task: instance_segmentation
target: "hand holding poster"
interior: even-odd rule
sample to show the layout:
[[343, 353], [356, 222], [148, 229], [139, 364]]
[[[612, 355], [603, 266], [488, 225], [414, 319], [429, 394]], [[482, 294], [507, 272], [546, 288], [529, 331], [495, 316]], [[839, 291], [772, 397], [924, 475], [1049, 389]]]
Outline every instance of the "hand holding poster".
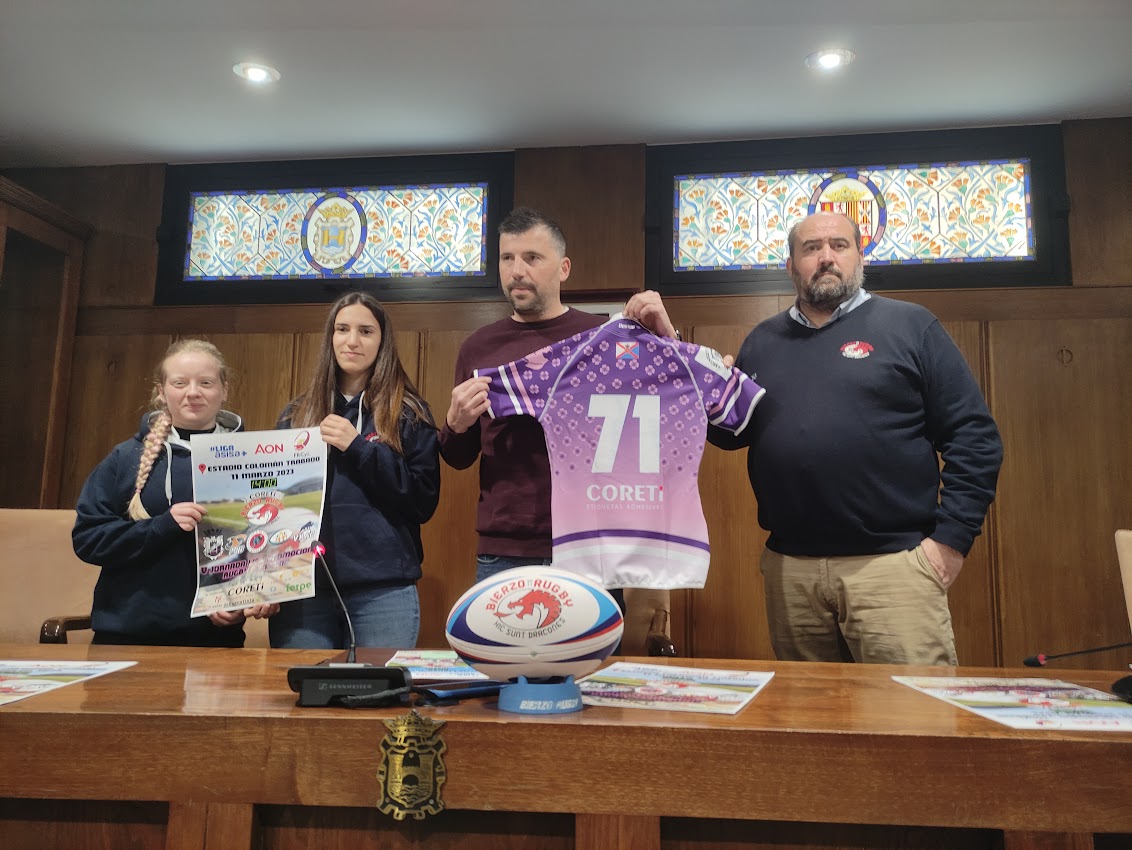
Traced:
[[196, 529], [198, 576], [191, 616], [197, 616], [314, 596], [314, 557], [312, 547], [319, 537], [326, 472], [326, 446], [317, 429], [286, 430], [195, 435], [191, 439], [194, 498], [208, 512]]

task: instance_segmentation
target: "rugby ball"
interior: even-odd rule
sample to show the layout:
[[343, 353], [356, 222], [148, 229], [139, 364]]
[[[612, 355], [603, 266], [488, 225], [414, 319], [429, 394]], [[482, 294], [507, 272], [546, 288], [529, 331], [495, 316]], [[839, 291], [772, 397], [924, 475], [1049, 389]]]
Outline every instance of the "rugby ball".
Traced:
[[529, 679], [586, 675], [599, 667], [618, 645], [624, 628], [622, 613], [613, 597], [603, 588], [579, 574], [549, 566], [527, 566], [505, 570], [474, 585], [455, 604], [446, 622], [446, 637], [460, 659], [496, 681], [508, 681], [523, 675]]

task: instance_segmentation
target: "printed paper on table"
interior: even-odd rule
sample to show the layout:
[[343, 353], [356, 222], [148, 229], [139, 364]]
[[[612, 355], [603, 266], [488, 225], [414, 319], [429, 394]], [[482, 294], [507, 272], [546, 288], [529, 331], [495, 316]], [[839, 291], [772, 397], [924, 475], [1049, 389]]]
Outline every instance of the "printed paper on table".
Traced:
[[1063, 681], [1042, 678], [916, 677], [894, 676], [893, 680], [928, 695], [1015, 729], [1048, 729], [1104, 731], [1132, 731], [1132, 705], [1108, 693]]
[[455, 652], [450, 650], [399, 650], [386, 664], [391, 667], [403, 667], [408, 669], [413, 682], [448, 682], [489, 680], [489, 677], [460, 660]]
[[642, 664], [627, 662], [616, 662], [578, 681], [585, 705], [624, 707], [724, 714], [736, 714], [750, 702], [773, 677], [774, 673]]
[[83, 661], [24, 661], [0, 660], [0, 706], [53, 690], [68, 685], [84, 681], [132, 666], [137, 663], [133, 661], [113, 662]]

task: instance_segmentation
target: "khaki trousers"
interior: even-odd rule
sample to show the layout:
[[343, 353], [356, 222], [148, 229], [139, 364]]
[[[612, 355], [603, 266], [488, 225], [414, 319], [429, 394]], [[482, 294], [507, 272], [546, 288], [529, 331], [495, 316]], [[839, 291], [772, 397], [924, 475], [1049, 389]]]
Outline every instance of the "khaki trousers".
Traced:
[[872, 556], [834, 557], [795, 557], [764, 550], [761, 563], [765, 584], [767, 614], [774, 651], [779, 660], [834, 661], [904, 664], [957, 665], [954, 638], [946, 592], [919, 545], [913, 550]]

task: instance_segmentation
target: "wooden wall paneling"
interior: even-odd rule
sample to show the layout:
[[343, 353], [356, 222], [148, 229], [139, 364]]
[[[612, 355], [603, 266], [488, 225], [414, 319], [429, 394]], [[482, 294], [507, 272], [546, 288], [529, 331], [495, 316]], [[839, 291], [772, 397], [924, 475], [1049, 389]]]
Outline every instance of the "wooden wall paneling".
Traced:
[[[738, 296], [696, 296], [664, 297], [664, 303], [670, 318], [677, 327], [689, 328], [722, 326], [743, 327], [748, 331], [761, 321], [779, 311], [779, 295], [775, 294]], [[737, 350], [722, 353], [737, 354]]]
[[12, 207], [8, 211], [6, 227], [19, 231], [36, 242], [54, 249], [56, 253], [65, 254], [72, 248], [75, 237], [67, 232], [58, 228], [47, 220], [38, 217], [24, 210]]
[[305, 392], [313, 377], [313, 371], [316, 366], [323, 333], [295, 333], [294, 338], [294, 351], [290, 397], [295, 398]]
[[[256, 843], [254, 809], [251, 803], [223, 802], [209, 802], [207, 806], [207, 814], [205, 840], [199, 850], [230, 850], [230, 848], [255, 847]], [[170, 836], [167, 831], [167, 849]]]
[[1003, 833], [1003, 850], [1093, 850], [1097, 846], [1094, 833], [1050, 833], [1007, 830]]
[[196, 801], [182, 802], [176, 801], [169, 804], [169, 812], [164, 850], [204, 850], [207, 838], [208, 803]]
[[[418, 584], [421, 606], [421, 630], [418, 644], [423, 647], [447, 647], [444, 631], [446, 617], [459, 595], [475, 582], [475, 556], [477, 541], [475, 522], [479, 491], [478, 461], [466, 470], [455, 470], [441, 461], [442, 482], [440, 502], [434, 517], [422, 527], [422, 540], [425, 552], [422, 578]], [[442, 424], [450, 404], [456, 357], [460, 346], [468, 334], [463, 331], [431, 331], [422, 334], [419, 389], [431, 408], [438, 424]]]
[[80, 300], [80, 307], [148, 306], [153, 303], [156, 279], [157, 244], [156, 232], [161, 220], [165, 169], [163, 164], [70, 168], [12, 169], [4, 173], [12, 180], [92, 225], [94, 229], [87, 243], [87, 261], [84, 269]]
[[[1132, 285], [1120, 287], [1073, 287], [904, 292], [884, 292], [886, 297], [922, 304], [943, 321], [971, 321], [1111, 317], [1132, 317]], [[322, 326], [324, 305], [238, 305], [227, 307], [135, 307], [82, 309], [79, 313], [76, 334], [97, 336], [115, 333], [181, 333], [186, 328], [197, 328], [213, 333], [318, 332]], [[398, 330], [472, 330], [511, 314], [501, 295], [498, 301], [473, 302], [389, 303], [385, 305]], [[754, 325], [759, 317], [765, 315], [768, 301], [776, 309], [787, 309], [794, 297], [782, 294], [666, 297], [666, 306], [676, 325], [717, 324], [724, 319], [737, 325]], [[597, 293], [585, 299], [609, 300]]]
[[1132, 167], [1129, 163], [1128, 152], [1132, 147], [1132, 117], [1099, 120], [1070, 121], [1063, 123], [1063, 136], [1067, 190], [1071, 204], [1069, 218], [1071, 268], [1074, 286], [1125, 286], [1132, 283], [1132, 217], [1129, 213], [1126, 200], [1132, 193]]
[[0, 848], [49, 848], [55, 850], [163, 850], [169, 804], [158, 802], [94, 801], [69, 801], [7, 798], [0, 801]]
[[65, 233], [83, 240], [89, 236], [92, 229], [89, 224], [9, 178], [0, 175], [0, 201], [10, 208], [5, 217], [18, 210], [37, 220], [50, 226], [52, 233]]
[[[397, 348], [397, 354], [409, 378], [420, 393], [421, 338], [422, 334], [416, 331], [400, 330], [394, 331]], [[438, 416], [442, 417], [447, 408], [439, 413], [433, 411], [434, 419]]]
[[[57, 504], [63, 436], [65, 431], [70, 364], [85, 239], [90, 227], [9, 180], [0, 177], [0, 275], [3, 271], [9, 230], [15, 234], [14, 251], [7, 273], [9, 286], [30, 291], [2, 293], [5, 318], [5, 345], [33, 353], [29, 368], [11, 368], [27, 358], [5, 359], [4, 397], [19, 398], [25, 401], [22, 426], [32, 427], [33, 452], [26, 441], [19, 441], [21, 463], [40, 462], [38, 481], [12, 479], [12, 489], [30, 499], [34, 491], [38, 507], [53, 507]], [[46, 398], [46, 409], [37, 410], [36, 403]]]
[[68, 423], [68, 404], [78, 300], [84, 263], [84, 244], [75, 239], [65, 258], [59, 311], [56, 318], [55, 341], [49, 410], [46, 426], [46, 441], [48, 449], [41, 485], [40, 506], [49, 508], [60, 507], [60, 489], [63, 472], [60, 460]]
[[660, 850], [660, 816], [631, 816], [612, 814], [579, 814], [576, 819], [574, 850]]
[[[81, 310], [76, 333], [80, 335], [101, 335], [118, 332], [152, 332], [183, 333], [186, 328], [200, 329], [212, 333], [271, 333], [275, 332], [320, 333], [324, 326], [327, 304], [275, 304], [266, 305], [94, 308]], [[471, 330], [510, 315], [511, 309], [500, 292], [497, 300], [468, 302], [384, 302], [385, 307], [396, 330]]]
[[[290, 399], [292, 380], [294, 335], [289, 333], [271, 334], [202, 334], [218, 347], [228, 363], [230, 371], [230, 387], [227, 407], [242, 416], [246, 431], [273, 429], [279, 413]], [[197, 334], [184, 334], [187, 338]]]
[[15, 421], [0, 462], [0, 475], [8, 484], [4, 505], [54, 507], [57, 502], [71, 353], [84, 244], [90, 227], [8, 179], [0, 178], [0, 310], [4, 369], [0, 381], [0, 397], [19, 400], [21, 414]]
[[253, 805], [249, 803], [227, 803], [215, 802], [205, 803], [193, 801], [170, 803], [164, 850], [230, 850], [234, 848], [257, 848], [261, 846], [257, 832]]
[[[746, 471], [746, 449], [728, 452], [707, 445], [699, 473], [699, 489], [708, 526], [711, 549], [711, 563], [705, 589], [688, 591], [685, 597], [687, 606], [686, 647], [680, 652], [692, 657], [733, 658], [774, 658], [766, 622], [763, 583], [759, 565], [767, 534], [758, 525], [757, 506]], [[752, 328], [746, 326], [697, 325], [690, 337], [696, 343], [710, 346], [725, 354], [737, 354], [741, 343]], [[767, 300], [764, 307], [767, 317], [776, 313], [777, 302]]]
[[574, 817], [566, 814], [546, 813], [487, 812], [449, 809], [419, 821], [397, 821], [373, 808], [318, 808], [291, 806], [260, 806], [259, 810], [264, 850], [425, 850], [573, 850]]
[[151, 335], [131, 334], [76, 338], [72, 359], [67, 422], [59, 502], [59, 507], [72, 508], [88, 475], [115, 445], [130, 438], [137, 432], [141, 415], [149, 409], [153, 370], [169, 345], [169, 337], [163, 334]]
[[57, 450], [49, 440], [57, 350], [62, 343], [58, 334], [66, 256], [15, 229], [9, 229], [6, 242], [5, 259], [0, 283], [0, 396], [6, 400], [9, 414], [5, 423], [4, 451], [0, 455], [0, 478], [5, 484], [0, 506], [12, 508], [42, 507], [45, 468], [51, 468], [57, 476], [58, 459], [47, 454]]
[[[997, 289], [886, 291], [880, 294], [886, 297], [918, 304], [927, 308], [942, 321], [975, 321], [1123, 317], [1132, 317], [1132, 285], [1090, 288], [1033, 286]], [[718, 324], [723, 318], [736, 325], [754, 325], [765, 312], [764, 301], [772, 301], [780, 311], [786, 309], [795, 301], [792, 294], [784, 292], [771, 294], [720, 296], [685, 296], [664, 298], [670, 315], [677, 324]]]
[[728, 820], [705, 821], [685, 818], [667, 818], [662, 821], [662, 845], [665, 850], [715, 850], [724, 846], [729, 850], [865, 850], [869, 848], [905, 848], [917, 850], [1001, 850], [1001, 831], [985, 829], [935, 828], [861, 824], [841, 824]]
[[[1030, 322], [990, 322], [988, 332], [991, 378], [991, 405], [1003, 436], [1005, 459], [999, 485], [995, 520], [1003, 662], [1010, 665], [1038, 652], [1057, 653], [1127, 641], [1128, 626], [1113, 538], [1114, 529], [1127, 526], [1132, 515], [1132, 396], [1128, 368], [1132, 360], [1132, 319], [1096, 319]], [[1067, 667], [1117, 669], [1128, 664], [1128, 652], [1109, 652], [1056, 662]]]
[[645, 145], [525, 149], [515, 152], [515, 206], [532, 206], [557, 221], [565, 233], [572, 270], [563, 290], [641, 290], [644, 283]]
[[[962, 665], [996, 666], [1001, 660], [996, 603], [994, 594], [996, 566], [995, 562], [993, 505], [981, 533], [964, 563], [963, 571], [948, 593], [959, 660]], [[987, 397], [986, 367], [982, 324], [977, 322], [946, 322], [942, 324], [963, 354], [976, 379]]]

